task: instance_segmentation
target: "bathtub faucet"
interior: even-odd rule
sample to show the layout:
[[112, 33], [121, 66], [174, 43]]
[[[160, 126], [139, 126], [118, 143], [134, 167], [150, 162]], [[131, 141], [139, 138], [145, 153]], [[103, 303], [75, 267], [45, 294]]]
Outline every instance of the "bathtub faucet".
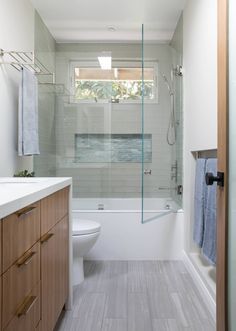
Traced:
[[98, 204], [98, 210], [104, 210], [104, 204], [100, 203], [102, 204]]

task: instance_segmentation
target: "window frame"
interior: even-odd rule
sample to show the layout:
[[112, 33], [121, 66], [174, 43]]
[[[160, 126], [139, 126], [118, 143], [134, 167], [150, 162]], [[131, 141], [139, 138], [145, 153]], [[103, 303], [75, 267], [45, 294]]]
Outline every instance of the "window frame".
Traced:
[[[75, 93], [75, 68], [100, 68], [98, 62], [94, 60], [84, 60], [71, 60], [69, 65], [70, 81], [70, 85], [72, 93], [71, 100], [70, 98], [71, 103], [86, 103], [84, 104], [91, 103], [97, 103], [104, 104], [111, 103], [111, 99], [100, 99], [96, 101], [94, 100], [78, 100], [74, 97]], [[149, 67], [154, 68], [154, 99], [145, 99], [143, 102], [153, 104], [159, 104], [159, 86], [158, 82], [159, 74], [159, 68], [158, 61], [150, 60], [152, 61], [145, 61], [145, 67]], [[118, 60], [114, 59], [112, 62], [113, 68], [136, 68], [140, 65], [141, 59], [134, 59]], [[142, 104], [142, 99], [139, 100], [119, 100], [119, 102], [114, 104]]]

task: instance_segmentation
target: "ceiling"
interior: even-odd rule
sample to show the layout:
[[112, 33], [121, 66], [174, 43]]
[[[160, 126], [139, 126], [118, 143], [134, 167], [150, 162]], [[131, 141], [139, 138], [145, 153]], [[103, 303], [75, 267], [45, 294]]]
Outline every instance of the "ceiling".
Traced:
[[[130, 41], [139, 41], [141, 38], [141, 24], [144, 23], [145, 40], [164, 42], [171, 40], [177, 23], [187, 0], [31, 0], [33, 4], [57, 42], [84, 42], [105, 41], [109, 42]], [[114, 27], [116, 31], [110, 31], [108, 27]]]

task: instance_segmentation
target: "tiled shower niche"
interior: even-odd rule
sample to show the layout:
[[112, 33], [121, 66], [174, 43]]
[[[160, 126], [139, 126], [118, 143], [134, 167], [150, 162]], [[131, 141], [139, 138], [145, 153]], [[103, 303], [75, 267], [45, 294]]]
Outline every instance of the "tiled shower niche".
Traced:
[[75, 134], [75, 162], [82, 163], [109, 163], [107, 162], [116, 163], [142, 163], [142, 149], [144, 146], [144, 161], [148, 163], [152, 162], [152, 134], [145, 134], [143, 138], [144, 144], [142, 148], [142, 134]]

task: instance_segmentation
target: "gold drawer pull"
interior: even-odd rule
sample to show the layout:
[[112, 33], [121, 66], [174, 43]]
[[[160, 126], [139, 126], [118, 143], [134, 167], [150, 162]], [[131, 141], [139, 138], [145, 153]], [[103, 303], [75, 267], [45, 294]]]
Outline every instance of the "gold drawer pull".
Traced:
[[28, 254], [24, 256], [19, 260], [18, 260], [17, 265], [18, 267], [22, 267], [21, 266], [29, 264], [33, 257], [36, 253], [37, 252], [29, 252]]
[[37, 299], [37, 296], [30, 296], [29, 298], [25, 300], [25, 301], [22, 305], [17, 312], [17, 317], [19, 318], [24, 315], [27, 315], [33, 306]]
[[17, 213], [18, 218], [21, 218], [19, 217], [24, 216], [30, 214], [35, 208], [36, 210], [36, 206], [33, 206], [26, 208], [21, 211]]
[[41, 245], [42, 244], [50, 240], [54, 235], [54, 233], [50, 233], [46, 234], [42, 237], [40, 241], [41, 241]]

